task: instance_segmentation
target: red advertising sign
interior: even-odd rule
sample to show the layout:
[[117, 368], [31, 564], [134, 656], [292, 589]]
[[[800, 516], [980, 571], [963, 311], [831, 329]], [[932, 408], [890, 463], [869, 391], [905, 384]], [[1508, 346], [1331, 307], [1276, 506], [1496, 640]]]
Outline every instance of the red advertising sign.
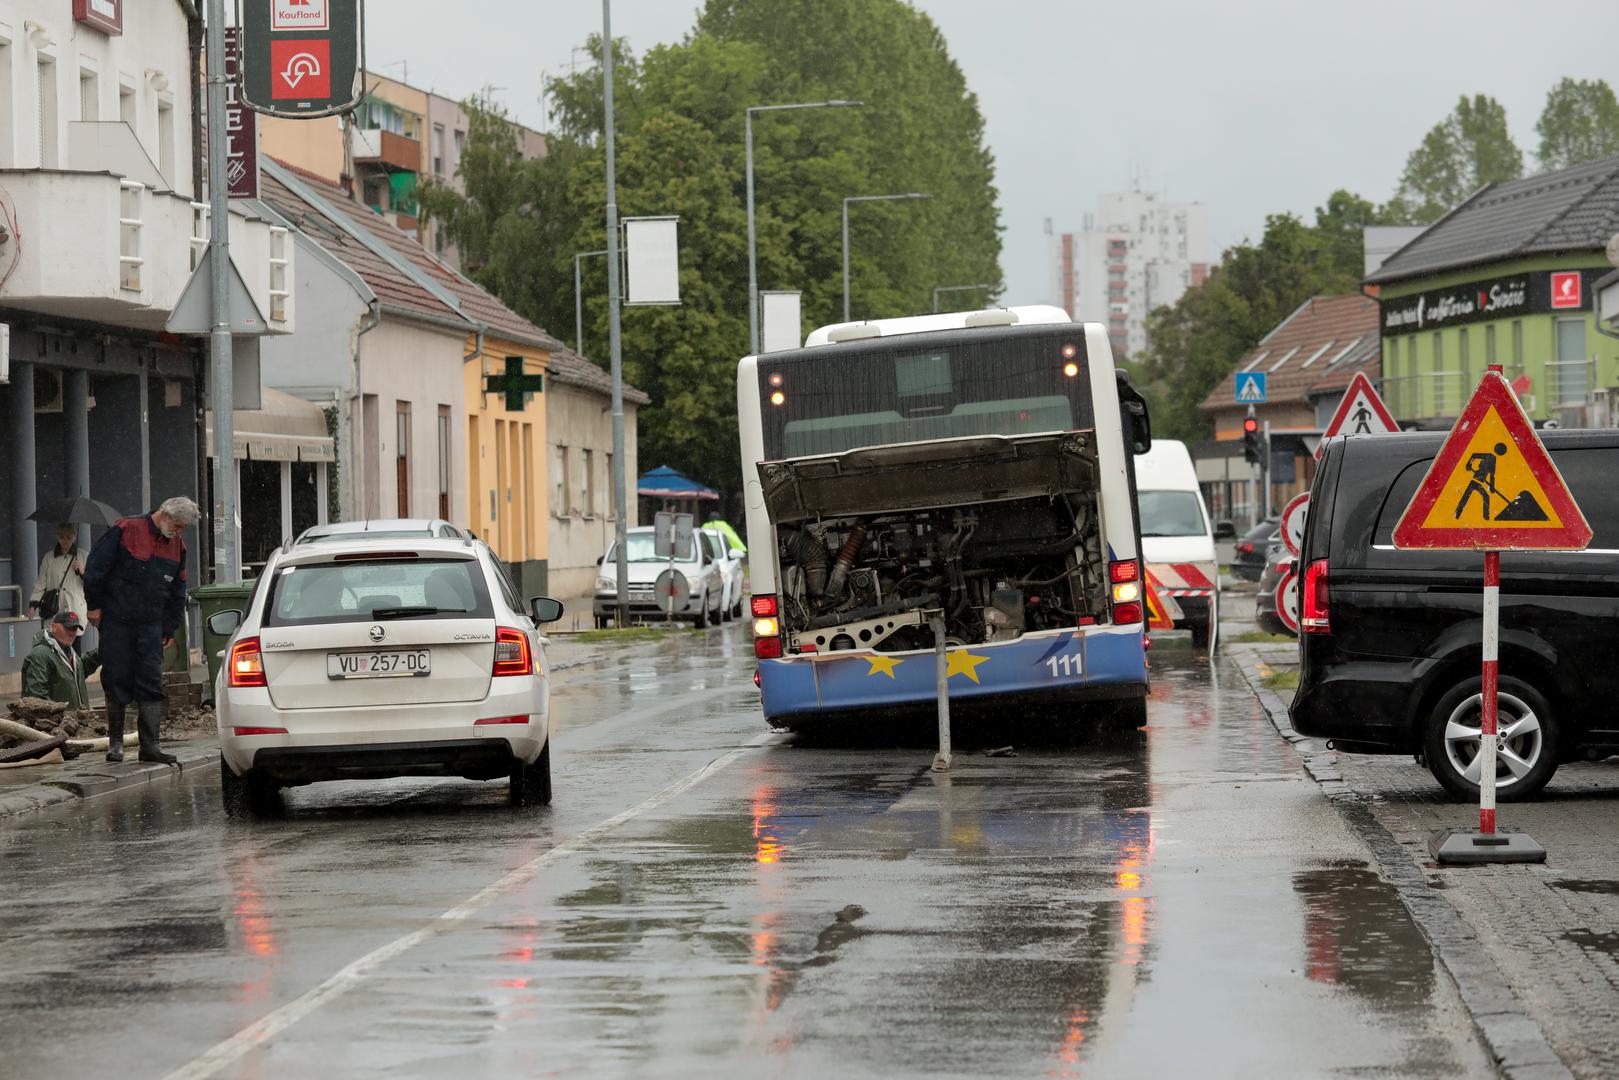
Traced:
[[1551, 274], [1551, 308], [1556, 309], [1579, 309], [1583, 306], [1582, 293], [1582, 274], [1578, 271], [1571, 272], [1557, 272]]
[[226, 85], [226, 126], [227, 156], [226, 175], [230, 199], [256, 199], [259, 194], [258, 140], [255, 113], [242, 103], [238, 90], [238, 73], [240, 61], [240, 29], [228, 26], [225, 30], [225, 70], [229, 80]]
[[1590, 542], [1592, 531], [1505, 378], [1495, 370], [1487, 373], [1459, 418], [1392, 534], [1396, 548], [1494, 551], [1529, 550], [1583, 550]]
[[122, 10], [123, 0], [73, 0], [73, 17], [76, 22], [94, 28], [110, 35], [121, 35], [123, 30], [122, 21]]
[[303, 39], [286, 41], [275, 40], [270, 43], [272, 70], [271, 94], [273, 99], [296, 100], [329, 98], [331, 94], [330, 65], [330, 41], [323, 39]]

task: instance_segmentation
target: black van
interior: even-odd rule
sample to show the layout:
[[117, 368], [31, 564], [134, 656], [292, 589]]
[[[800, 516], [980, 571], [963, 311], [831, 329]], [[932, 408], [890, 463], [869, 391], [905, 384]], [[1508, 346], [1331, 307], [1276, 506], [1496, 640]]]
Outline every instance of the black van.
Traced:
[[[1290, 719], [1300, 734], [1331, 739], [1336, 749], [1351, 752], [1416, 754], [1450, 793], [1476, 800], [1481, 678], [1482, 553], [1396, 551], [1391, 534], [1445, 438], [1440, 432], [1346, 439], [1329, 447], [1314, 482], [1301, 562], [1301, 677]], [[1542, 789], [1561, 762], [1619, 753], [1619, 431], [1543, 431], [1543, 440], [1595, 534], [1588, 550], [1577, 553], [1504, 553], [1501, 560], [1499, 799], [1523, 799]]]

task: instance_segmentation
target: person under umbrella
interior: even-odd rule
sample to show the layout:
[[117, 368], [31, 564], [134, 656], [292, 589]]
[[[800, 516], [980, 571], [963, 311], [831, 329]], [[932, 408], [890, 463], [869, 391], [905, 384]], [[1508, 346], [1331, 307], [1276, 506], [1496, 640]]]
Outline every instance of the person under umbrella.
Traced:
[[[84, 573], [88, 553], [77, 546], [78, 529], [75, 525], [64, 522], [57, 525], [55, 530], [56, 544], [42, 560], [27, 609], [28, 618], [40, 618], [47, 628], [52, 618], [60, 612], [84, 612], [86, 608], [84, 586]], [[80, 640], [76, 636], [71, 644], [75, 652], [80, 652]]]

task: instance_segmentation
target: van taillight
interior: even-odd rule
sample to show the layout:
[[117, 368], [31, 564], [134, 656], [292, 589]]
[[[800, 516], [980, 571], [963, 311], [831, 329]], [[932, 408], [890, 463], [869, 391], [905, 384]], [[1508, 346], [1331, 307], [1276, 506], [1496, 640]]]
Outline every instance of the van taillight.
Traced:
[[1306, 569], [1303, 585], [1300, 618], [1300, 630], [1307, 634], [1324, 634], [1330, 632], [1327, 560], [1321, 559], [1310, 563]]
[[229, 657], [229, 687], [236, 688], [267, 687], [267, 682], [263, 666], [260, 637], [244, 638], [232, 646]]
[[520, 630], [502, 627], [497, 629], [493, 670], [493, 676], [525, 676], [533, 674], [533, 663], [528, 636]]

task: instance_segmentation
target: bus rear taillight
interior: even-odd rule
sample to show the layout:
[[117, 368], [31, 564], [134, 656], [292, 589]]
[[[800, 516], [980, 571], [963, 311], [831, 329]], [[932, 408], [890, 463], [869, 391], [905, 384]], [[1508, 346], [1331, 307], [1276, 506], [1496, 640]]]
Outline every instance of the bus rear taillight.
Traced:
[[774, 594], [762, 594], [751, 597], [751, 614], [756, 618], [775, 617], [778, 613], [777, 599]]
[[756, 659], [775, 659], [783, 656], [783, 641], [780, 634], [777, 597], [773, 594], [759, 594], [750, 599], [750, 610], [754, 617], [755, 651]]
[[1117, 626], [1143, 623], [1143, 614], [1140, 563], [1134, 560], [1110, 563], [1109, 574], [1112, 583], [1111, 590], [1113, 621]]

